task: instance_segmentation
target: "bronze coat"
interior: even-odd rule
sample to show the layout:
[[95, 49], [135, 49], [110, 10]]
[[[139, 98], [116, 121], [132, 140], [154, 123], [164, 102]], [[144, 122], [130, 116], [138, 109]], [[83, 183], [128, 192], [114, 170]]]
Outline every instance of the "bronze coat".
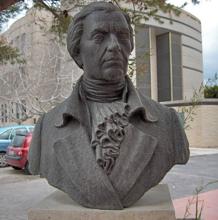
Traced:
[[108, 177], [96, 162], [95, 155], [90, 146], [91, 131], [90, 122], [90, 117], [86, 102], [82, 100], [79, 94], [79, 82], [70, 97], [39, 119], [35, 129], [29, 155], [30, 171], [34, 174], [39, 174], [47, 179], [51, 185], [67, 193], [73, 200], [86, 207], [102, 209], [122, 209], [131, 205], [137, 201], [142, 195], [152, 187], [159, 183], [172, 166], [176, 164], [185, 164], [189, 158], [189, 148], [186, 136], [177, 116], [175, 111], [139, 94], [130, 81], [128, 79], [128, 87], [127, 98], [132, 110], [129, 117], [130, 125], [126, 132], [126, 137], [121, 145], [120, 154], [111, 173]]

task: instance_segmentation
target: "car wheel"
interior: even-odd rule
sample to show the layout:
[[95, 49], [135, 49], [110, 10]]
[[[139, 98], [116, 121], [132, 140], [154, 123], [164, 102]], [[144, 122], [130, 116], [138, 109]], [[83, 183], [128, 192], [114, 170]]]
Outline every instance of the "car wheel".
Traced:
[[29, 170], [29, 163], [27, 162], [24, 169], [24, 173], [27, 175], [31, 175], [30, 171]]
[[21, 168], [13, 166], [11, 167], [16, 170], [21, 170]]
[[0, 167], [6, 167], [7, 166], [6, 157], [6, 153], [2, 152], [0, 152]]

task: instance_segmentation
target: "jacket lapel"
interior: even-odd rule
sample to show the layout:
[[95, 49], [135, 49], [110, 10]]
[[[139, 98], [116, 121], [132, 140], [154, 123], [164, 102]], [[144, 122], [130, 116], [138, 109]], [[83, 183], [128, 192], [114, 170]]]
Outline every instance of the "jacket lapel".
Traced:
[[127, 76], [128, 92], [128, 103], [133, 111], [130, 112], [129, 119], [130, 125], [127, 127], [124, 140], [120, 147], [120, 154], [117, 160], [113, 170], [109, 177], [113, 185], [118, 193], [121, 200], [122, 201], [131, 189], [135, 184], [137, 180], [145, 169], [152, 157], [158, 144], [157, 138], [150, 135], [146, 133], [146, 124], [158, 122], [158, 119], [152, 107], [148, 103], [150, 102], [146, 102], [145, 107], [142, 103], [138, 93], [134, 87], [130, 79]]
[[119, 198], [106, 174], [104, 172], [98, 165], [96, 162], [94, 154], [90, 146], [90, 142], [85, 130], [81, 125], [75, 130], [73, 131], [71, 135], [58, 140], [54, 145], [54, 150], [58, 161], [63, 169], [71, 180], [73, 184], [80, 192], [83, 197], [86, 198], [87, 202], [90, 206], [103, 207], [108, 208], [109, 203], [112, 209], [122, 209], [123, 207]]
[[127, 127], [125, 138], [123, 142], [120, 147], [120, 154], [117, 160], [114, 168], [110, 176], [109, 176], [112, 183], [118, 193], [121, 200], [121, 202], [134, 185], [144, 169], [145, 169], [152, 157], [157, 146], [158, 142], [156, 138], [145, 133], [140, 130], [134, 126], [131, 125]]
[[81, 84], [82, 76], [78, 81], [71, 95], [66, 99], [62, 105], [62, 108], [57, 116], [56, 122], [55, 123], [55, 127], [60, 128], [67, 126], [68, 122], [72, 119], [79, 121], [80, 123], [85, 129], [90, 139], [91, 139], [91, 120], [90, 113], [88, 107], [88, 105], [86, 101], [83, 92], [82, 94]]

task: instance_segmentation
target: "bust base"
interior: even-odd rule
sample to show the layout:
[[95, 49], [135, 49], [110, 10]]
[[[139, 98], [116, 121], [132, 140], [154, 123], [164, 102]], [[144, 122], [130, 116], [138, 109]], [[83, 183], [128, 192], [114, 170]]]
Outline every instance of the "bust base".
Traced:
[[138, 201], [132, 206], [128, 208], [121, 210], [105, 210], [91, 209], [83, 207], [74, 202], [68, 195], [61, 191], [57, 191], [53, 193], [49, 196], [43, 200], [36, 206], [30, 209], [28, 213], [28, 220], [61, 220], [59, 219], [68, 220], [161, 220], [175, 220], [175, 213], [169, 191], [167, 184], [161, 184], [151, 189]]

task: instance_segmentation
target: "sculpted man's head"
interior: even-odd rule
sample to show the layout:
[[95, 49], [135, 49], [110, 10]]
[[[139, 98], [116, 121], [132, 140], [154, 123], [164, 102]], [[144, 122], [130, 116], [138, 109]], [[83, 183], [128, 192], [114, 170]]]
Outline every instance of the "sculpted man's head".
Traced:
[[133, 32], [130, 24], [130, 20], [129, 16], [111, 3], [101, 2], [96, 2], [90, 4], [82, 9], [80, 13], [78, 13], [69, 27], [68, 31], [67, 46], [70, 54], [79, 67], [84, 70], [84, 76], [91, 79], [110, 81], [117, 81], [124, 80], [127, 70], [129, 56], [133, 48]]

